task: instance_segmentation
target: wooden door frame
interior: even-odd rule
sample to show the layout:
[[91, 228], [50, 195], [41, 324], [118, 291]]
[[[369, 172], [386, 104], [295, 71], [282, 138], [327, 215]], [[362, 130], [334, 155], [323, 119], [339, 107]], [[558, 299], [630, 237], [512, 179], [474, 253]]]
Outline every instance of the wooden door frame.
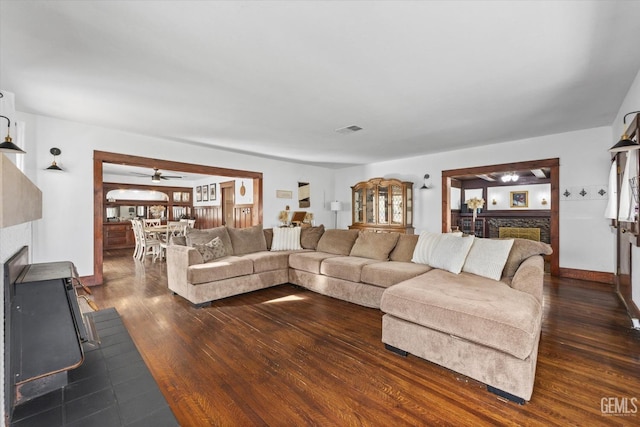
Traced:
[[483, 166], [442, 171], [442, 232], [448, 232], [451, 228], [451, 202], [450, 198], [451, 184], [451, 180], [458, 176], [486, 174], [500, 172], [510, 172], [514, 170], [525, 170], [545, 168], [550, 168], [551, 201], [550, 218], [550, 236], [553, 253], [550, 257], [550, 273], [554, 276], [561, 276], [561, 271], [559, 264], [559, 203], [560, 199], [559, 190], [559, 158], [539, 160]]
[[138, 166], [183, 172], [238, 178], [252, 179], [254, 188], [253, 195], [252, 224], [256, 225], [262, 223], [263, 213], [263, 174], [259, 172], [224, 168], [165, 160], [94, 150], [93, 161], [94, 209], [94, 263], [93, 276], [83, 278], [88, 285], [98, 285], [103, 283], [103, 234], [104, 212], [103, 179], [103, 163], [111, 163], [134, 166]]

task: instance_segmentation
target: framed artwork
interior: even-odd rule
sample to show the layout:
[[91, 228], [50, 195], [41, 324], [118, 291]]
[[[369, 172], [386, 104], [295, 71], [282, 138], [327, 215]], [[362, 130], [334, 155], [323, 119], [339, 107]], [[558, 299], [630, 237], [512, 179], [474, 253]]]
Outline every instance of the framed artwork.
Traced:
[[215, 201], [217, 198], [217, 188], [215, 183], [211, 183], [209, 187], [209, 200], [211, 201]]
[[209, 186], [207, 185], [203, 185], [202, 188], [202, 195], [203, 201], [208, 201], [209, 199]]
[[510, 208], [528, 208], [528, 191], [511, 191], [510, 194]]
[[197, 186], [196, 189], [196, 202], [201, 202], [202, 200], [202, 188], [201, 186]]
[[182, 198], [182, 193], [180, 192], [173, 192], [173, 202], [181, 202]]
[[298, 192], [299, 208], [310, 208], [310, 184], [307, 182], [298, 182]]
[[276, 198], [291, 199], [293, 194], [292, 195], [292, 191], [284, 190], [276, 190]]
[[186, 192], [183, 192], [182, 195], [182, 201], [185, 202], [189, 202], [190, 198], [190, 193]]

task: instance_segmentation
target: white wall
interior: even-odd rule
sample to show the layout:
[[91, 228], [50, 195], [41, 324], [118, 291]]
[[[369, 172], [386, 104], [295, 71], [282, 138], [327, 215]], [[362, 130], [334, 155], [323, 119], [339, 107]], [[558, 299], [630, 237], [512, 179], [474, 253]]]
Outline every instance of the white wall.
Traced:
[[[335, 193], [338, 200], [351, 201], [350, 185], [375, 177], [394, 177], [414, 182], [414, 226], [418, 232], [425, 230], [433, 232], [441, 232], [441, 172], [444, 170], [552, 158], [560, 158], [560, 189], [587, 186], [598, 186], [607, 183], [610, 163], [607, 150], [611, 145], [611, 127], [600, 127], [589, 129], [480, 147], [390, 161], [336, 170], [335, 180], [336, 184]], [[614, 254], [612, 249], [614, 237], [603, 214], [606, 206], [606, 200], [568, 200], [560, 202], [560, 267], [608, 272], [614, 272]], [[420, 190], [424, 173], [430, 173], [433, 184], [432, 189]], [[343, 228], [349, 225], [351, 218], [347, 214], [339, 216], [339, 227]]]
[[[333, 215], [325, 205], [333, 196], [333, 172], [329, 169], [263, 158], [150, 137], [83, 124], [22, 113], [18, 117], [27, 123], [28, 138], [36, 144], [26, 155], [35, 162], [36, 183], [43, 193], [43, 219], [34, 224], [33, 262], [68, 260], [75, 262], [81, 276], [93, 275], [93, 151], [97, 150], [226, 168], [262, 172], [264, 193], [263, 218], [265, 226], [276, 225], [278, 213], [287, 204], [297, 207], [292, 199], [285, 202], [274, 197], [277, 189], [291, 190], [295, 195], [298, 181], [311, 182], [311, 208], [317, 223], [333, 224]], [[45, 171], [51, 162], [50, 147], [57, 147], [63, 150], [58, 162], [66, 170], [62, 172]]]
[[[612, 128], [612, 133], [610, 142], [610, 146], [620, 140], [620, 137], [629, 123], [629, 120], [633, 119], [634, 115], [627, 116], [627, 124], [623, 126], [623, 117], [628, 113], [640, 110], [640, 71], [634, 81], [622, 104]], [[632, 274], [632, 299], [636, 306], [640, 307], [640, 274]], [[640, 263], [640, 248], [634, 245], [632, 248], [632, 258], [634, 262], [632, 266], [633, 271], [640, 271], [638, 268]], [[610, 251], [615, 252], [615, 241]]]

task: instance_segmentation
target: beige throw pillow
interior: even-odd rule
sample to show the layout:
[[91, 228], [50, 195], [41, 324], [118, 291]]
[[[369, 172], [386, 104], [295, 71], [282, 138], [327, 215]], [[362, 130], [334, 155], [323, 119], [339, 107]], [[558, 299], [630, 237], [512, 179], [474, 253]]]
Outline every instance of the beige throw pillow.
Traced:
[[340, 255], [348, 256], [359, 234], [358, 230], [352, 230], [332, 229], [330, 230], [326, 230], [320, 239], [317, 246], [317, 251]]
[[399, 234], [397, 233], [381, 233], [361, 231], [357, 239], [350, 252], [350, 256], [354, 256], [378, 260], [385, 261], [389, 259], [389, 254], [395, 246], [398, 240]]
[[259, 224], [254, 226], [246, 228], [234, 228], [228, 227], [227, 229], [233, 249], [233, 254], [238, 256], [267, 250], [267, 246], [262, 224]]
[[390, 252], [389, 259], [392, 261], [411, 262], [413, 255], [419, 236], [417, 235], [401, 234], [397, 242], [395, 247], [391, 253]]
[[305, 227], [301, 228], [300, 243], [303, 249], [311, 249], [315, 250], [320, 239], [325, 232], [324, 225], [320, 225], [315, 227]]
[[463, 267], [463, 271], [499, 281], [500, 279], [508, 257], [514, 242], [512, 239], [497, 240], [493, 239], [475, 238], [467, 257]]

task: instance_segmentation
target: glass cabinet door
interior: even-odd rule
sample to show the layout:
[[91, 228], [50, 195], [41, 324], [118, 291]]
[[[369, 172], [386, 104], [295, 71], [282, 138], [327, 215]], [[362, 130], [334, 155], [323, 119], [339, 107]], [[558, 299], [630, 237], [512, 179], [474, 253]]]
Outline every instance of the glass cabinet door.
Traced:
[[373, 188], [366, 188], [366, 223], [375, 223], [375, 203], [374, 194], [375, 192]]
[[363, 189], [358, 189], [354, 191], [354, 220], [353, 218], [354, 223], [362, 223], [364, 220], [364, 210]]
[[403, 224], [403, 194], [402, 187], [397, 185], [391, 185], [391, 213], [392, 211], [391, 223], [397, 225]]
[[378, 189], [378, 219], [377, 224], [389, 224], [389, 188], [381, 186]]

